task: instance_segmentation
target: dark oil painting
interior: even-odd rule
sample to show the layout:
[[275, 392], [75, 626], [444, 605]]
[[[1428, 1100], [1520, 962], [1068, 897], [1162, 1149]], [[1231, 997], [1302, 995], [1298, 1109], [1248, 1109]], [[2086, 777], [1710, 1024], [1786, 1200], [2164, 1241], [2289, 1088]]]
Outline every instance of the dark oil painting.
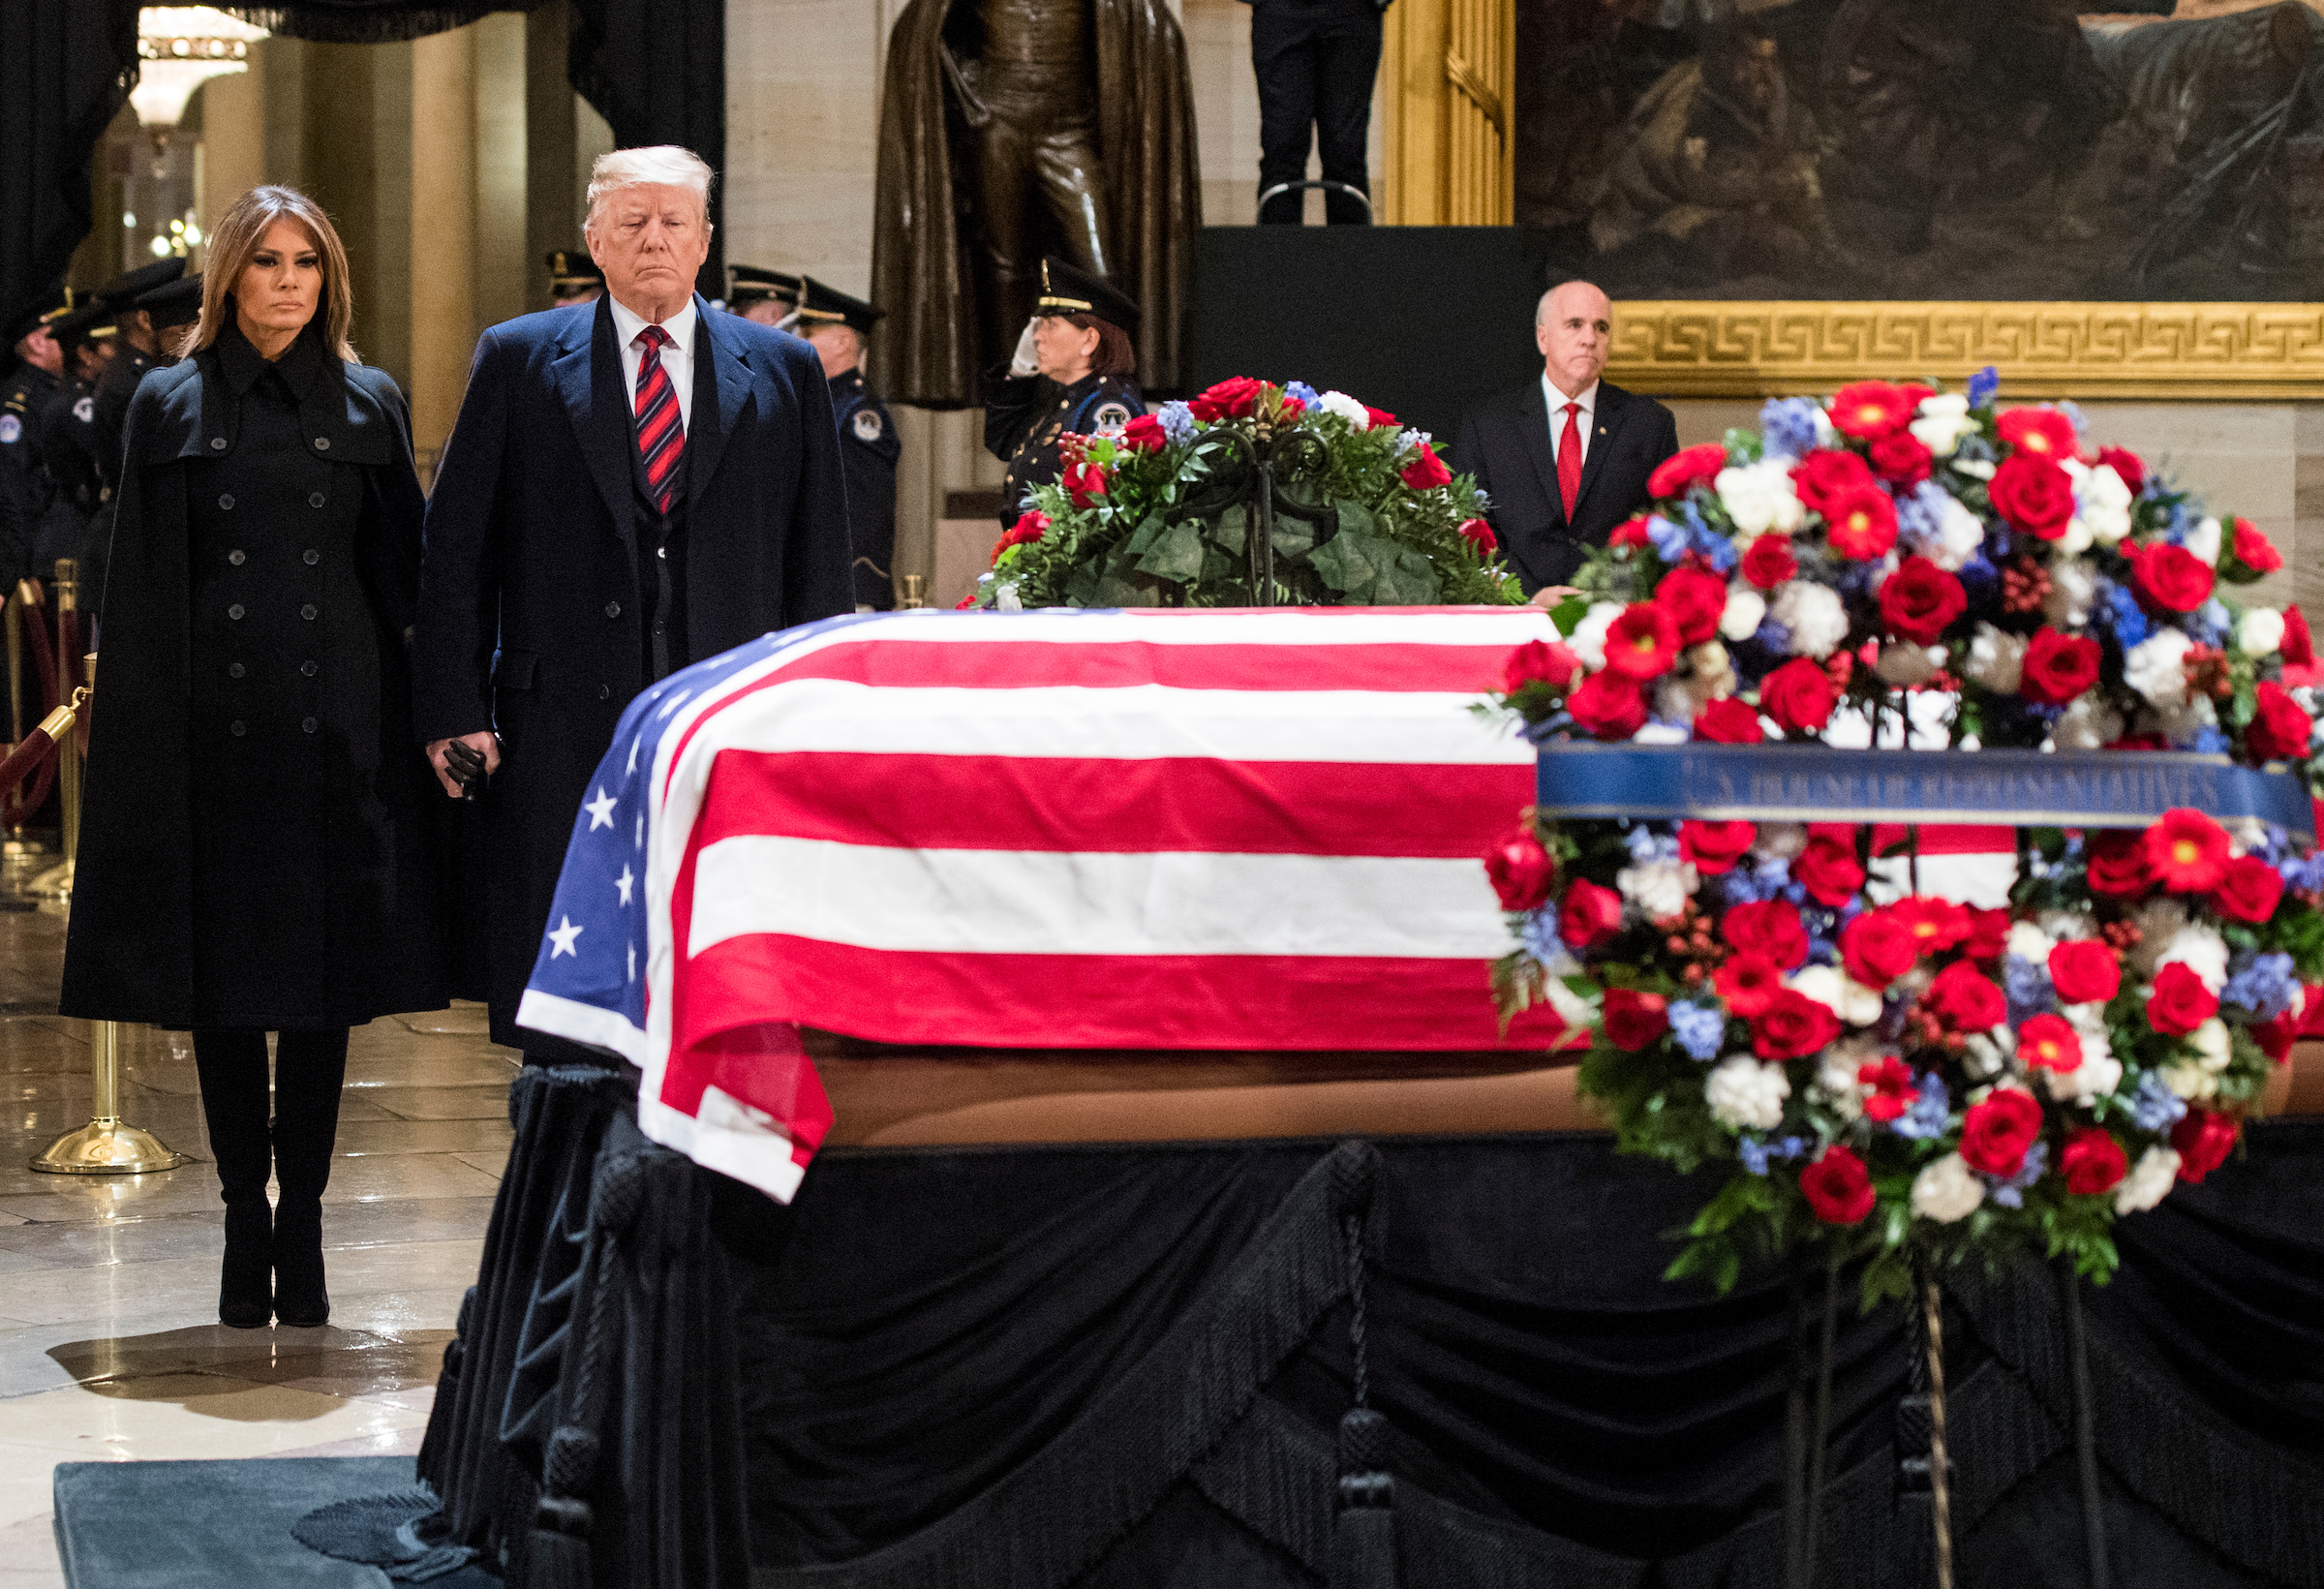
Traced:
[[2035, 0], [1516, 0], [1515, 220], [1549, 232], [1553, 265], [1592, 278], [1617, 298], [2324, 301], [2324, 0], [2145, 0], [2150, 9], [2093, 14]]

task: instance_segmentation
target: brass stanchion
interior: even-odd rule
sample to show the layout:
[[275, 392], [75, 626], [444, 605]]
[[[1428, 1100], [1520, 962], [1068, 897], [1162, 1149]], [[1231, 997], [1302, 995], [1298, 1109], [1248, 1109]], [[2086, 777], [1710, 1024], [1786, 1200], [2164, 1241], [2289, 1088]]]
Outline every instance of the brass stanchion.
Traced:
[[[24, 741], [23, 695], [25, 666], [23, 626], [25, 606], [21, 580], [0, 607], [0, 629], [5, 631], [11, 749]], [[0, 841], [0, 857], [19, 864], [53, 853], [51, 846], [31, 835], [23, 819], [33, 813], [27, 810], [18, 810], [18, 820], [9, 823], [5, 840]]]
[[923, 594], [924, 575], [907, 573], [901, 576], [902, 591], [898, 602], [899, 609], [919, 609], [928, 605]]
[[[71, 744], [60, 744], [57, 768], [62, 860], [27, 884], [26, 893], [69, 905], [73, 888], [79, 821], [80, 772], [79, 738], [76, 732]], [[55, 596], [57, 630], [56, 663], [59, 700], [71, 698], [74, 687], [71, 659], [76, 653], [71, 642], [76, 626], [76, 565], [72, 559], [58, 559], [56, 565]]]

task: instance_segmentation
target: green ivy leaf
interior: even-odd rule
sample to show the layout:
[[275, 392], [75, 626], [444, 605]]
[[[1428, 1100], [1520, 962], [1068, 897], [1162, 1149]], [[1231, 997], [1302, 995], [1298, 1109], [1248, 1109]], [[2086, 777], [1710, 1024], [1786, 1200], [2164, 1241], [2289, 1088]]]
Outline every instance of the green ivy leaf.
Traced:
[[[1204, 562], [1204, 541], [1199, 524], [1189, 520], [1168, 525], [1137, 555], [1136, 567], [1143, 572], [1182, 584], [1193, 583], [1202, 572]], [[1136, 541], [1146, 536], [1146, 526], [1142, 526], [1139, 536], [1133, 538], [1132, 551], [1138, 551]]]
[[1225, 510], [1210, 530], [1210, 538], [1219, 547], [1232, 555], [1240, 556], [1245, 553], [1248, 539], [1247, 509], [1238, 504]]

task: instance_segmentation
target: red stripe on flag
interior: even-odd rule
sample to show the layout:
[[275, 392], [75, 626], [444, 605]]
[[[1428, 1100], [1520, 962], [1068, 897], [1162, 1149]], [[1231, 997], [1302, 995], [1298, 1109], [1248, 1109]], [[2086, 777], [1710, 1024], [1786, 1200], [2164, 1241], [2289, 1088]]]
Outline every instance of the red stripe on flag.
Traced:
[[1070, 644], [1054, 641], [912, 641], [891, 635], [825, 646], [777, 669], [751, 688], [805, 679], [835, 679], [880, 688], [1123, 688], [1151, 685], [1186, 689], [1251, 691], [1344, 691], [1483, 694], [1499, 688], [1513, 647], [1403, 644], [1296, 647], [1286, 644], [1175, 644], [1129, 640]]

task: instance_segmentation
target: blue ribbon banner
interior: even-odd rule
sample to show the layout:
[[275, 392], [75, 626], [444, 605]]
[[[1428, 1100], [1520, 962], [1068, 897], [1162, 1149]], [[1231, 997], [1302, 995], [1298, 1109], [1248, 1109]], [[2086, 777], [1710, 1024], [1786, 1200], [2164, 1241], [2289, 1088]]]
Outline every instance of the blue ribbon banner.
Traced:
[[1744, 746], [1704, 743], [1671, 746], [1555, 742], [1540, 747], [1536, 802], [1544, 816], [1608, 818], [1872, 822], [2094, 828], [2146, 828], [2173, 808], [2193, 808], [2220, 820], [2253, 816], [2311, 840], [2315, 834], [2314, 807], [2302, 778], [2290, 772], [2261, 772], [2211, 755], [2178, 752], [1838, 749], [1812, 746]]

